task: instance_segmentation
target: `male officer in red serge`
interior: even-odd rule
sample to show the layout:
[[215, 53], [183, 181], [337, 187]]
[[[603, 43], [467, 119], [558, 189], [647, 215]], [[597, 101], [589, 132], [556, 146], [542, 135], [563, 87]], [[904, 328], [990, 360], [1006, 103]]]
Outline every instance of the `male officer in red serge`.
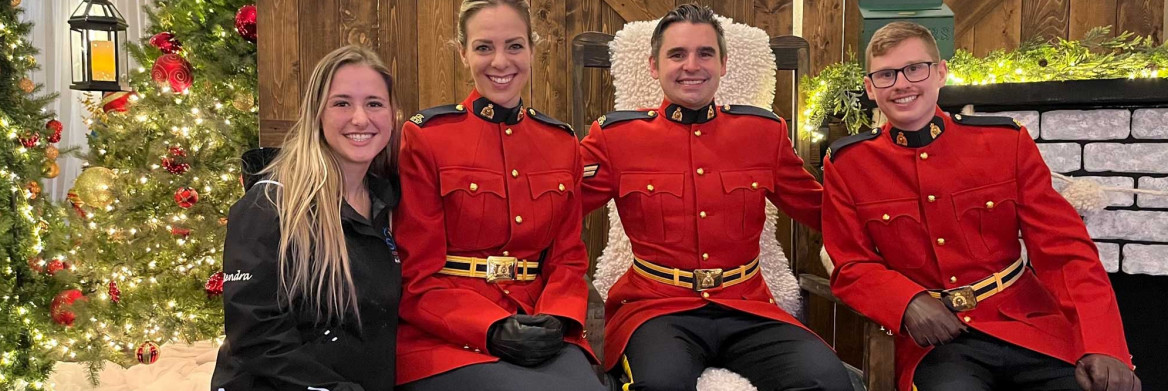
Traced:
[[[1028, 132], [1010, 118], [948, 115], [936, 106], [939, 90], [946, 82], [947, 68], [928, 29], [914, 23], [896, 22], [876, 31], [868, 47], [865, 89], [889, 119], [883, 127], [839, 140], [831, 146], [825, 168], [823, 227], [825, 245], [836, 266], [831, 280], [833, 292], [853, 308], [896, 333], [897, 386], [901, 391], [1028, 390], [1140, 390], [1140, 383], [1133, 373], [1115, 297], [1094, 245], [1077, 213], [1052, 187], [1050, 172]], [[1019, 230], [1028, 250], [1030, 265], [1020, 260]]]
[[749, 379], [759, 390], [851, 390], [847, 373], [830, 348], [775, 304], [758, 269], [759, 240], [765, 218], [765, 199], [770, 199], [796, 220], [818, 229], [822, 189], [794, 153], [784, 122], [771, 111], [751, 106], [717, 105], [712, 101], [721, 76], [725, 75], [726, 53], [721, 27], [708, 6], [682, 5], [667, 14], [657, 26], [652, 38], [651, 73], [661, 84], [666, 99], [658, 108], [608, 113], [596, 121], [582, 143], [584, 211], [594, 210], [614, 198], [636, 258], [633, 266], [612, 286], [606, 305], [605, 368], [621, 375], [626, 390], [695, 390], [697, 378], [707, 366], [725, 367]]

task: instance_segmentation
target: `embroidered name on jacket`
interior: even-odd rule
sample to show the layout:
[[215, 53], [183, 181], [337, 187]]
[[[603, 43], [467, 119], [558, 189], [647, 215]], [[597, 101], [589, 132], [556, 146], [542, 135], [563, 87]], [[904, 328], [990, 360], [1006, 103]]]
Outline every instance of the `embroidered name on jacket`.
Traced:
[[234, 273], [224, 275], [224, 282], [241, 281], [246, 281], [252, 279], [252, 274], [248, 273], [238, 270]]

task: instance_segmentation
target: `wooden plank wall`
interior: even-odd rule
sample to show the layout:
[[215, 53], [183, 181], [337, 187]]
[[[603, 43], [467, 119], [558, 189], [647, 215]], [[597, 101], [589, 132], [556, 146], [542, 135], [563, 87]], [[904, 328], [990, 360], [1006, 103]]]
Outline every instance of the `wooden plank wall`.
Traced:
[[[452, 43], [456, 33], [456, 21], [460, 0], [260, 0], [260, 90], [261, 144], [278, 145], [284, 131], [295, 119], [301, 94], [315, 62], [330, 50], [342, 44], [358, 43], [370, 46], [382, 56], [395, 75], [399, 99], [406, 117], [420, 109], [461, 100], [474, 86]], [[654, 19], [685, 0], [532, 0], [533, 28], [539, 36], [529, 91], [524, 94], [527, 102], [557, 118], [568, 119], [571, 69], [569, 46], [572, 37], [583, 31], [617, 32], [627, 21]], [[762, 28], [772, 35], [789, 35], [792, 30], [792, 0], [699, 0], [722, 15]], [[611, 81], [599, 74], [589, 76], [588, 103], [589, 113], [597, 116], [612, 108]], [[779, 97], [789, 92], [792, 83], [787, 79], [780, 86]], [[790, 102], [779, 102], [775, 109], [789, 114]]]
[[[473, 85], [452, 44], [460, 0], [260, 0], [260, 90], [261, 142], [265, 145], [278, 144], [283, 130], [294, 120], [303, 87], [317, 59], [341, 44], [360, 43], [373, 47], [393, 69], [404, 114], [410, 114], [422, 108], [457, 101], [466, 95]], [[616, 32], [626, 21], [653, 19], [679, 3], [695, 2], [709, 5], [722, 15], [765, 29], [771, 36], [791, 34], [795, 23], [792, 1], [802, 1], [801, 31], [812, 47], [812, 73], [864, 49], [859, 47], [859, 12], [856, 0], [532, 0], [533, 27], [542, 39], [538, 44], [530, 89], [525, 95], [529, 103], [559, 118], [567, 119], [571, 87], [569, 42], [574, 35], [584, 31]], [[1164, 39], [1165, 0], [944, 0], [956, 13], [957, 46], [981, 55], [997, 49], [1015, 48], [1028, 39], [1080, 38], [1093, 26], [1113, 25], [1115, 31], [1129, 31]], [[611, 108], [610, 90], [600, 75], [588, 92], [589, 109], [598, 114]], [[780, 77], [779, 97], [791, 89], [788, 78]], [[790, 113], [790, 102], [777, 102], [775, 108], [781, 114]]]
[[[349, 43], [367, 44], [380, 53], [395, 75], [404, 114], [411, 114], [419, 109], [461, 100], [473, 85], [452, 43], [460, 0], [259, 0], [259, 40], [261, 142], [265, 145], [278, 144], [286, 127], [294, 120], [304, 84], [316, 60], [335, 47]], [[533, 27], [540, 36], [527, 101], [558, 118], [567, 119], [571, 87], [569, 42], [574, 35], [586, 31], [616, 32], [626, 21], [654, 19], [677, 4], [691, 2], [707, 4], [723, 15], [761, 28], [773, 36], [791, 34], [795, 25], [793, 1], [801, 1], [801, 31], [812, 47], [812, 73], [853, 53], [860, 54], [858, 24], [860, 17], [856, 0], [532, 0]], [[1165, 0], [944, 0], [956, 13], [957, 46], [981, 55], [997, 49], [1015, 48], [1028, 39], [1080, 38], [1093, 26], [1113, 25], [1115, 31], [1130, 31], [1164, 40]], [[603, 75], [589, 78], [588, 99], [589, 113], [599, 114], [611, 108], [611, 91]], [[789, 79], [781, 76], [778, 97], [791, 90]], [[789, 114], [790, 102], [777, 101], [775, 108], [780, 114]]]
[[[259, 56], [261, 145], [278, 145], [296, 116], [303, 89], [316, 61], [333, 48], [351, 43], [368, 45], [381, 55], [395, 76], [397, 92], [404, 118], [423, 108], [460, 101], [473, 86], [453, 44], [460, 0], [259, 0]], [[552, 116], [568, 121], [572, 88], [570, 41], [577, 34], [587, 31], [616, 32], [628, 21], [656, 19], [677, 4], [695, 2], [709, 5], [722, 15], [763, 29], [772, 36], [793, 34], [797, 24], [812, 48], [812, 75], [827, 65], [844, 60], [849, 52], [861, 55], [858, 0], [531, 0], [533, 28], [542, 39], [536, 46], [531, 81], [524, 100]], [[981, 56], [993, 50], [1014, 48], [1032, 37], [1078, 39], [1093, 26], [1113, 25], [1115, 31], [1130, 31], [1164, 40], [1165, 0], [944, 0], [956, 14], [956, 44]], [[835, 311], [827, 302], [813, 300], [807, 320], [812, 327], [836, 346], [844, 360], [858, 365], [861, 359], [863, 323], [848, 311]], [[604, 71], [591, 70], [585, 72], [584, 86], [587, 116], [596, 117], [613, 108], [612, 78]], [[597, 257], [607, 235], [603, 219], [590, 219], [585, 234], [591, 256]], [[774, 111], [789, 118], [793, 103], [785, 99], [793, 87], [790, 73], [779, 75]], [[799, 272], [824, 273], [817, 263], [805, 263]], [[790, 249], [789, 231], [778, 233], [786, 249]], [[817, 237], [800, 238], [800, 243], [815, 242]], [[802, 254], [803, 259], [816, 259], [816, 254]]]

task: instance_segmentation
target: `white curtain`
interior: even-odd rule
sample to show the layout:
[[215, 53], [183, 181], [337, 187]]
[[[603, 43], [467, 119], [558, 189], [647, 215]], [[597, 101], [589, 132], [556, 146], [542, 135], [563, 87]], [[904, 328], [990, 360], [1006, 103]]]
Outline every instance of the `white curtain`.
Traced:
[[[24, 10], [23, 20], [35, 23], [30, 37], [34, 46], [40, 49], [41, 53], [35, 57], [42, 68], [29, 76], [33, 81], [44, 85], [46, 93], [57, 92], [61, 97], [56, 101], [46, 108], [56, 114], [65, 127], [58, 147], [63, 150], [75, 146], [87, 148], [86, 136], [89, 132], [84, 122], [86, 111], [81, 101], [89, 93], [100, 99], [99, 93], [70, 90], [71, 78], [69, 30], [67, 20], [81, 0], [24, 0], [21, 6]], [[81, 160], [62, 154], [58, 159], [60, 170], [59, 176], [44, 183], [45, 192], [55, 200], [63, 200], [81, 170]], [[127, 38], [131, 42], [138, 42], [142, 37], [149, 21], [142, 7], [154, 0], [112, 0], [113, 4], [122, 14], [129, 26]], [[131, 69], [139, 67], [130, 57]]]

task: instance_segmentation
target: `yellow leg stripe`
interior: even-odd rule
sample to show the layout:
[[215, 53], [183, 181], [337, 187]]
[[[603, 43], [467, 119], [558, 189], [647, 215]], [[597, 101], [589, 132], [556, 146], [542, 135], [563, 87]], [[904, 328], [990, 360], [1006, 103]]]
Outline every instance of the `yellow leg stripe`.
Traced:
[[629, 379], [629, 382], [623, 384], [622, 390], [626, 391], [630, 391], [630, 386], [633, 384], [634, 380], [630, 365], [628, 361], [627, 355], [622, 355], [622, 365], [625, 372]]

